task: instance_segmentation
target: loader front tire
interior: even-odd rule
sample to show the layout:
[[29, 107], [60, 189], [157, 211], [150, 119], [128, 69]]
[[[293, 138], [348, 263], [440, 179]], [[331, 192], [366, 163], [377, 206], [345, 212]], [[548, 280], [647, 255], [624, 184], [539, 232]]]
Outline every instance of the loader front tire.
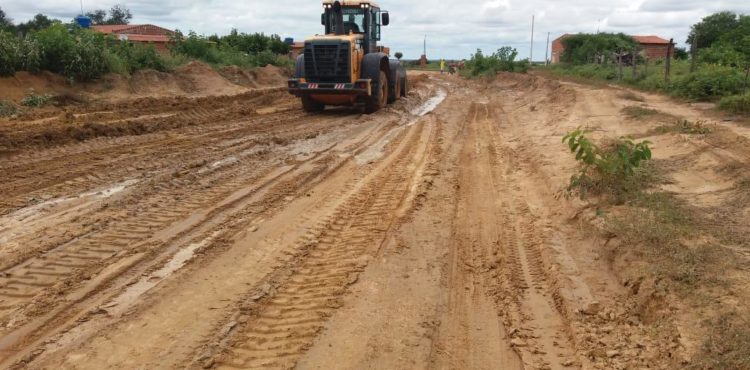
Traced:
[[387, 105], [388, 101], [388, 97], [389, 87], [387, 75], [382, 69], [379, 74], [379, 80], [375, 81], [376, 88], [372, 93], [372, 95], [367, 98], [365, 105], [365, 113], [369, 114], [374, 113]]

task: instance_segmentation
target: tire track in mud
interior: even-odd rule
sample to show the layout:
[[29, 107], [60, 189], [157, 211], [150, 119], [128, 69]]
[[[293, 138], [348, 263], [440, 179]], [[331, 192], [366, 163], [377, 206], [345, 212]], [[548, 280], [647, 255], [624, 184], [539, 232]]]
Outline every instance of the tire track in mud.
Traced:
[[[163, 184], [156, 182], [156, 194], [140, 200], [115, 216], [114, 220], [101, 230], [90, 231], [41, 255], [4, 270], [0, 279], [0, 321], [32, 301], [43, 291], [51, 289], [61, 282], [82, 278], [92, 273], [90, 269], [98, 269], [134, 253], [155, 248], [171, 235], [176, 235], [189, 228], [196, 222], [195, 211], [209, 209], [221, 199], [225, 198], [235, 190], [255, 181], [272, 171], [273, 166], [284, 165], [268, 158], [260, 157], [237, 171], [237, 166], [227, 166], [214, 174], [214, 168], [205, 167], [211, 176], [209, 182], [193, 174], [187, 179], [173, 179]], [[292, 134], [305, 138], [307, 130], [298, 131], [296, 127], [278, 131], [281, 134]], [[279, 193], [284, 193], [305, 183], [304, 179], [297, 179], [284, 189], [275, 189]], [[331, 123], [331, 126], [348, 122]], [[65, 284], [58, 289], [68, 289]], [[132, 218], [137, 212], [138, 218]]]
[[430, 356], [430, 368], [441, 369], [498, 369], [509, 370], [522, 368], [520, 358], [513, 350], [505, 328], [490, 296], [491, 285], [485, 280], [485, 273], [496, 271], [499, 256], [495, 247], [499, 242], [498, 230], [500, 226], [498, 202], [495, 198], [501, 196], [493, 177], [486, 174], [491, 165], [491, 152], [481, 128], [489, 118], [490, 112], [486, 104], [472, 102], [459, 130], [459, 138], [463, 143], [458, 156], [454, 203], [454, 212], [452, 218], [450, 247], [445, 269], [447, 295], [442, 314], [436, 319], [440, 323], [433, 341]]
[[[322, 117], [306, 121], [302, 119], [283, 125], [284, 116], [274, 117], [270, 120], [264, 120], [254, 128], [250, 127], [250, 134], [242, 132], [231, 132], [233, 139], [220, 141], [228, 135], [220, 135], [210, 144], [185, 140], [185, 154], [144, 153], [140, 163], [127, 163], [151, 173], [130, 174], [136, 168], [106, 164], [101, 171], [107, 175], [103, 178], [114, 177], [122, 170], [131, 175], [127, 181], [138, 183], [128, 187], [129, 193], [167, 193], [189, 185], [195, 187], [191, 191], [204, 192], [206, 187], [221, 183], [213, 172], [224, 171], [222, 176], [227, 177], [226, 167], [243, 165], [238, 172], [229, 174], [247, 176], [247, 169], [276, 164], [279, 160], [271, 149], [299, 141], [303, 143], [340, 127], [350, 126], [358, 121], [334, 115], [330, 120]], [[0, 221], [4, 219], [11, 225], [17, 224], [42, 223], [38, 218], [56, 219], [53, 223], [48, 221], [43, 232], [35, 229], [21, 230], [15, 226], [13, 232], [16, 245], [23, 245], [27, 252], [44, 251], [86, 235], [93, 231], [100, 231], [102, 226], [95, 215], [112, 213], [101, 209], [77, 221], [88, 226], [82, 229], [68, 228], [62, 230], [57, 226], [70, 220], [57, 219], [57, 215], [71, 213], [65, 209], [57, 209], [61, 199], [68, 203], [75, 202], [78, 195], [68, 198], [54, 198], [0, 217]], [[18, 258], [6, 258], [0, 266], [4, 269], [19, 262]], [[91, 185], [93, 174], [80, 179], [80, 183]], [[191, 147], [210, 146], [210, 150], [188, 150]], [[6, 230], [0, 229], [0, 240], [7, 239]], [[171, 145], [158, 145], [160, 150], [172, 150]], [[129, 204], [128, 208], [143, 212], [143, 208]], [[289, 155], [302, 158], [305, 154], [298, 151]], [[189, 200], [190, 194], [183, 191], [181, 197]], [[43, 239], [33, 239], [41, 233], [47, 234]], [[262, 132], [259, 136], [251, 134], [258, 129]], [[31, 235], [26, 239], [18, 235], [23, 233]], [[159, 159], [148, 162], [143, 161], [154, 157]], [[115, 220], [128, 215], [117, 214]], [[112, 180], [97, 180], [97, 183], [104, 183]], [[81, 187], [76, 181], [72, 186], [76, 188]], [[138, 199], [136, 203], [144, 203], [144, 199]], [[149, 204], [161, 204], [161, 200]], [[180, 137], [172, 140], [179, 143]], [[106, 222], [105, 228], [111, 226]]]
[[[287, 196], [308, 187], [314, 184], [327, 173], [334, 170], [343, 163], [352, 157], [329, 152], [337, 145], [333, 145], [302, 162], [294, 166], [282, 166], [282, 173], [289, 173], [295, 168], [307, 167], [304, 171], [291, 177], [284, 178], [276, 176], [268, 183], [257, 185], [258, 189], [266, 187], [266, 195], [257, 203], [249, 204], [250, 209], [232, 211], [243, 215], [232, 223], [241, 226], [241, 219], [264, 213], [273, 207], [286, 201]], [[182, 241], [190, 235], [200, 231], [193, 214], [167, 226], [171, 230], [165, 231], [164, 226], [168, 224], [167, 219], [179, 218], [184, 216], [175, 215], [173, 211], [168, 214], [144, 214], [136, 221], [124, 221], [122, 232], [114, 232], [108, 235], [101, 235], [97, 242], [111, 241], [106, 236], [113, 236], [120, 241], [119, 248], [131, 248], [130, 253], [141, 255], [140, 259], [158, 252], [159, 248], [163, 248], [170, 243], [167, 239], [145, 242], [141, 241], [138, 247], [133, 247], [131, 239], [133, 230], [157, 230], [166, 235], [174, 235]], [[166, 197], [173, 197], [179, 206], [194, 210], [204, 208], [209, 210], [202, 212], [207, 218], [202, 227], [205, 233], [218, 226], [217, 222], [211, 220], [219, 217], [228, 217], [229, 210], [225, 210], [226, 206], [222, 206], [211, 211], [210, 209], [220, 197], [207, 198], [192, 201], [187, 198], [175, 197], [174, 193], [167, 192]], [[368, 143], [376, 140], [387, 133], [388, 122], [394, 123], [389, 119], [381, 122], [368, 129], [360, 131], [358, 139], [348, 140], [345, 145], [341, 144], [337, 151], [348, 152], [352, 151], [357, 152]], [[58, 254], [54, 267], [74, 269], [78, 267], [73, 265], [78, 263], [71, 256], [80, 259], [85, 257], [90, 259], [84, 261], [90, 262], [100, 256], [90, 254], [89, 250], [75, 254], [67, 250]], [[208, 187], [210, 193], [217, 194], [224, 190], [228, 190], [246, 187], [248, 182], [253, 182], [244, 177], [240, 176], [220, 185]], [[120, 252], [106, 261], [106, 265], [114, 264], [116, 258], [127, 260], [128, 253]], [[244, 197], [252, 196], [255, 191], [244, 191], [244, 195], [236, 199], [231, 199], [231, 203], [242, 203]], [[32, 285], [26, 284], [25, 289], [45, 289], [40, 284]], [[53, 274], [45, 275], [50, 278], [61, 278], [56, 269]], [[155, 220], [163, 222], [160, 229], [150, 222]], [[24, 296], [17, 296], [13, 298], [30, 301], [32, 297]], [[174, 229], [175, 225], [182, 225], [183, 231]], [[185, 195], [195, 197], [188, 188]], [[59, 287], [63, 290], [70, 290], [67, 285]], [[236, 198], [236, 194], [232, 194], [227, 199]], [[266, 167], [271, 166], [274, 162], [266, 163]], [[8, 350], [7, 343], [3, 343], [3, 347]], [[105, 253], [112, 252], [106, 249]], [[75, 278], [81, 277], [78, 273]], [[173, 207], [164, 207], [168, 209]]]
[[[540, 220], [531, 211], [526, 198], [534, 195], [523, 192], [522, 179], [528, 177], [524, 164], [528, 159], [518, 157], [519, 153], [501, 133], [502, 126], [509, 123], [498, 124], [492, 110], [488, 110], [488, 118], [482, 125], [486, 131], [491, 161], [490, 175], [498, 187], [497, 194], [507, 194], [501, 204], [499, 239], [495, 253], [506, 257], [499, 262], [499, 272], [494, 272], [488, 276], [498, 306], [502, 309], [506, 327], [514, 339], [514, 347], [521, 355], [525, 367], [552, 369], [563, 369], [576, 366], [577, 362], [567, 323], [556, 298], [556, 292], [547, 272], [547, 264], [541, 251], [547, 234], [539, 224]], [[497, 108], [504, 114], [502, 107]]]
[[[297, 112], [296, 114], [282, 113], [254, 117], [230, 124], [217, 130], [215, 127], [203, 127], [179, 132], [177, 136], [169, 134], [159, 134], [155, 137], [147, 136], [131, 137], [127, 140], [114, 139], [103, 143], [95, 143], [91, 149], [78, 154], [68, 152], [88, 147], [88, 143], [63, 149], [59, 155], [44, 162], [33, 161], [23, 164], [26, 168], [9, 168], [10, 177], [0, 185], [0, 189], [7, 195], [2, 202], [0, 212], [23, 207], [29, 203], [29, 199], [45, 197], [48, 193], [66, 193], [103, 186], [119, 179], [133, 177], [141, 177], [146, 173], [157, 171], [163, 172], [168, 167], [182, 164], [189, 160], [195, 160], [205, 155], [205, 148], [209, 148], [233, 136], [243, 139], [233, 144], [239, 147], [258, 144], [262, 139], [261, 135], [270, 133], [272, 128], [279, 124], [290, 121], [300, 123], [304, 122], [304, 114]], [[218, 117], [210, 115], [202, 121], [212, 121]], [[147, 161], [158, 156], [159, 161]], [[289, 130], [276, 134], [286, 134]], [[113, 160], [103, 161], [105, 157]]]
[[[348, 187], [343, 190], [345, 199], [331, 214], [318, 218], [316, 226], [307, 231], [307, 235], [296, 242], [303, 250], [288, 274], [278, 286], [272, 289], [268, 297], [250, 303], [243, 309], [248, 315], [242, 319], [245, 323], [234, 329], [228, 340], [229, 347], [216, 358], [217, 368], [291, 368], [315, 339], [329, 317], [341, 304], [341, 298], [380, 247], [392, 225], [398, 220], [399, 208], [408, 196], [414, 174], [412, 166], [427, 154], [429, 146], [434, 145], [435, 136], [431, 127], [421, 123], [413, 127], [387, 165], [361, 187], [352, 189]], [[420, 146], [420, 140], [428, 143]]]

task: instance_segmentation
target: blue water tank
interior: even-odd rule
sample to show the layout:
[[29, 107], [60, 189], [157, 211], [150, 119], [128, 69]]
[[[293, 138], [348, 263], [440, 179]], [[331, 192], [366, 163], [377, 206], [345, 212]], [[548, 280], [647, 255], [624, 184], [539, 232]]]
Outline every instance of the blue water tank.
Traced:
[[91, 18], [84, 15], [79, 15], [74, 18], [74, 19], [77, 24], [82, 28], [90, 28], [92, 22]]
[[294, 39], [290, 37], [288, 37], [284, 39], [284, 43], [286, 43], [288, 45], [292, 45], [294, 43]]

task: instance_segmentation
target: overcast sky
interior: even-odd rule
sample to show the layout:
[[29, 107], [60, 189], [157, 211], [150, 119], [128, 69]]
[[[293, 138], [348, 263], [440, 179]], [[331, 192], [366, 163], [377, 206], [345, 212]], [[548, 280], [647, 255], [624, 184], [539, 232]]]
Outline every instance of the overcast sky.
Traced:
[[[705, 16], [721, 10], [750, 14], [750, 0], [463, 0], [454, 1], [438, 0], [383, 0], [378, 3], [391, 14], [391, 25], [383, 30], [383, 42], [394, 51], [402, 51], [407, 59], [417, 59], [421, 53], [423, 37], [427, 34], [427, 53], [429, 58], [465, 58], [478, 48], [491, 51], [505, 45], [515, 47], [523, 59], [529, 56], [531, 36], [531, 19], [534, 14], [535, 22], [533, 60], [544, 60], [547, 32], [551, 32], [551, 40], [564, 33], [593, 32], [623, 32], [635, 35], [657, 35], [667, 39], [672, 38], [679, 44], [684, 42], [690, 26]], [[101, 8], [107, 9], [117, 2], [131, 9], [134, 16], [132, 23], [151, 23], [169, 28], [208, 34], [225, 34], [233, 27], [243, 32], [259, 32], [274, 33], [299, 40], [322, 31], [318, 18], [322, 10], [321, 1], [311, 0], [157, 0], [84, 1], [84, 12]], [[81, 11], [78, 0], [3, 0], [0, 6], [15, 22], [24, 21], [40, 13], [67, 21]]]

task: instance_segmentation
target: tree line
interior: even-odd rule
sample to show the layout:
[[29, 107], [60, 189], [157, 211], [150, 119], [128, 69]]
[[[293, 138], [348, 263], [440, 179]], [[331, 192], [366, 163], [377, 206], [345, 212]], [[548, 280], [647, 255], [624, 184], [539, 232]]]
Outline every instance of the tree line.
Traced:
[[[107, 73], [129, 74], [141, 69], [168, 71], [193, 59], [197, 59], [215, 66], [236, 65], [243, 68], [250, 68], [267, 65], [288, 66], [292, 63], [287, 56], [291, 48], [277, 35], [268, 35], [261, 33], [242, 33], [234, 29], [227, 35], [201, 36], [192, 31], [185, 35], [177, 31], [171, 41], [168, 53], [158, 53], [151, 45], [119, 41], [113, 36], [81, 28], [73, 21], [67, 23], [39, 14], [27, 22], [15, 24], [0, 7], [0, 76], [12, 75], [17, 71], [26, 71], [34, 73], [44, 70], [64, 75], [72, 81], [86, 81], [96, 79]], [[117, 4], [108, 11], [97, 10], [87, 14], [94, 24], [129, 24], [133, 16], [130, 10]]]

